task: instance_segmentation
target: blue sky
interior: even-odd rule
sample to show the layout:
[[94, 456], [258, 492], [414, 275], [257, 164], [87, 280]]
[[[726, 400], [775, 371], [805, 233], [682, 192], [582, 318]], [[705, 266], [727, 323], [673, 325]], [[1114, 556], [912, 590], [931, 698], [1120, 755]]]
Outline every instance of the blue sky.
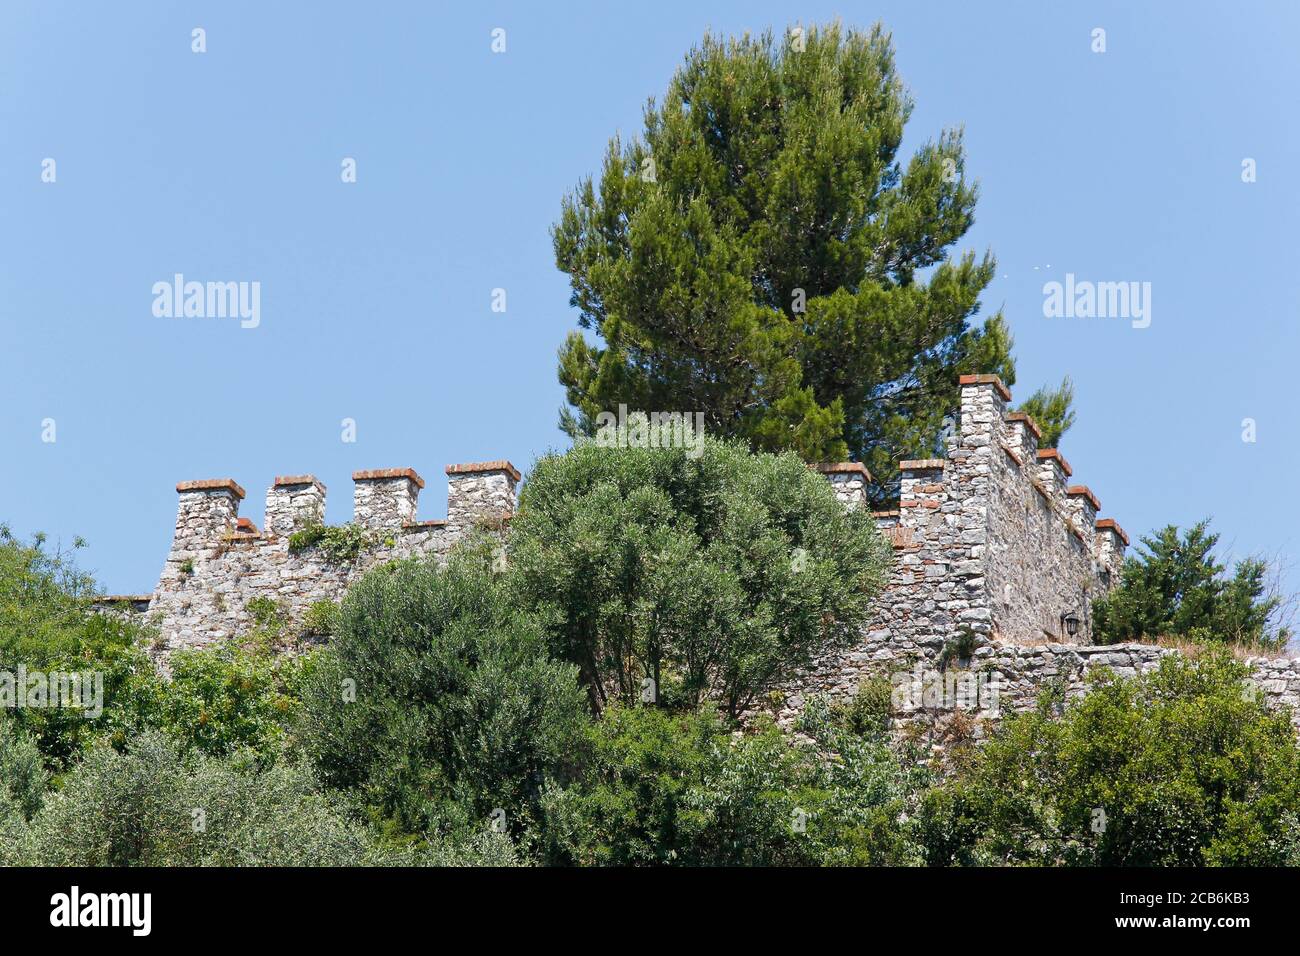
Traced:
[[[1235, 552], [1294, 558], [1298, 546], [1290, 479], [1300, 470], [1300, 425], [1296, 419], [1298, 157], [1300, 65], [1292, 50], [1300, 8], [1279, 4], [800, 3], [508, 4], [206, 2], [103, 4], [7, 0], [0, 14], [0, 517], [20, 533], [90, 541], [82, 559], [110, 593], [152, 591], [172, 536], [177, 480], [232, 476], [250, 492], [242, 512], [260, 525], [265, 490], [275, 474], [313, 472], [330, 487], [329, 520], [350, 518], [352, 469], [413, 466], [427, 478], [421, 518], [445, 513], [444, 464], [506, 457], [524, 469], [545, 449], [562, 446], [554, 353], [575, 321], [547, 234], [566, 191], [598, 166], [608, 137], [638, 132], [644, 99], [661, 92], [685, 51], [703, 36], [830, 20], [866, 27], [879, 18], [894, 34], [901, 72], [916, 100], [906, 151], [950, 126], [965, 124], [969, 174], [982, 184], [976, 224], [962, 248], [992, 249], [1000, 263], [983, 312], [1003, 308], [1017, 341], [1018, 399], [1069, 372], [1077, 386], [1078, 423], [1061, 445], [1076, 474], [1132, 535], [1211, 514]], [[179, 272], [193, 279], [261, 282], [261, 325], [154, 317], [152, 287]], [[1152, 283], [1151, 324], [1043, 317], [1043, 283], [1069, 272], [1082, 279]], [[340, 182], [342, 158], [357, 159], [358, 182]], [[207, 53], [191, 53], [192, 28], [206, 29]], [[1092, 28], [1106, 29], [1107, 52], [1091, 52]], [[357, 442], [341, 442], [341, 419], [357, 421]], [[491, 311], [492, 289], [507, 289], [507, 312]], [[1245, 157], [1257, 161], [1257, 183], [1240, 181]], [[506, 53], [490, 51], [494, 27], [506, 30]], [[57, 182], [41, 182], [43, 159], [56, 160]], [[1257, 442], [1240, 440], [1245, 417], [1256, 419]], [[54, 419], [57, 441], [42, 442], [42, 420]]]

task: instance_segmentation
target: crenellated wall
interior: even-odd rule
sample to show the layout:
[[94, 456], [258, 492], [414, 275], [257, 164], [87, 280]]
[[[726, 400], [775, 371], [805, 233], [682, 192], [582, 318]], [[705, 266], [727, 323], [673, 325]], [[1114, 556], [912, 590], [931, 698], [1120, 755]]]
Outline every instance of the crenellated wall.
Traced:
[[[1059, 683], [1070, 696], [1083, 692], [1088, 671], [1103, 665], [1127, 676], [1152, 669], [1169, 649], [1139, 644], [1092, 646], [1091, 602], [1117, 584], [1129, 540], [1114, 519], [1099, 519], [1100, 500], [1086, 485], [1072, 484], [1073, 469], [1056, 449], [1039, 449], [1040, 429], [1028, 415], [1009, 411], [1011, 393], [995, 375], [962, 376], [959, 425], [939, 459], [902, 461], [898, 509], [874, 514], [879, 527], [893, 544], [896, 561], [871, 624], [853, 649], [823, 659], [787, 687], [780, 718], [793, 719], [811, 692], [847, 698], [868, 678], [884, 676], [897, 685], [911, 673], [978, 678], [983, 695], [967, 713], [990, 718], [1031, 706], [1048, 681]], [[368, 539], [354, 559], [334, 560], [320, 544], [291, 551], [293, 531], [323, 522], [327, 488], [311, 475], [278, 476], [267, 491], [263, 531], [238, 514], [246, 492], [230, 478], [179, 483], [175, 538], [154, 594], [101, 599], [117, 613], [144, 612], [158, 625], [165, 650], [204, 644], [248, 630], [254, 622], [248, 604], [257, 597], [271, 597], [298, 623], [315, 601], [340, 599], [349, 585], [374, 564], [419, 554], [441, 558], [476, 525], [498, 530], [515, 509], [519, 473], [507, 460], [447, 466], [448, 504], [446, 520], [418, 521], [418, 501], [426, 482], [412, 469], [361, 470], [353, 474], [353, 521]], [[1291, 705], [1300, 719], [1300, 660], [1252, 660], [1258, 689], [1267, 701]], [[861, 463], [817, 465], [846, 507], [866, 507], [871, 476]], [[950, 702], [938, 708], [905, 708], [895, 713], [897, 727], [933, 729], [957, 712]]]
[[178, 509], [173, 544], [145, 613], [158, 626], [165, 650], [203, 645], [248, 630], [254, 622], [248, 603], [259, 596], [274, 599], [296, 623], [317, 600], [339, 601], [348, 586], [370, 567], [384, 561], [418, 555], [444, 556], [477, 522], [496, 527], [514, 511], [519, 473], [507, 460], [448, 466], [448, 519], [417, 521], [419, 495], [426, 483], [412, 468], [360, 471], [353, 473], [353, 523], [365, 531], [366, 541], [354, 559], [334, 560], [319, 543], [294, 551], [289, 547], [292, 532], [324, 521], [327, 488], [312, 475], [278, 476], [267, 491], [263, 530], [238, 514], [246, 491], [230, 478], [178, 483]]
[[[854, 694], [864, 677], [882, 673], [894, 675], [919, 663], [934, 665], [952, 654], [952, 647], [975, 648], [986, 658], [992, 648], [1032, 645], [1090, 644], [1090, 603], [1117, 581], [1128, 539], [1113, 520], [1097, 520], [1098, 498], [1085, 486], [1068, 484], [1073, 469], [1055, 449], [1039, 449], [1040, 429], [1027, 414], [1008, 411], [1012, 394], [996, 376], [974, 375], [961, 378], [959, 424], [942, 458], [902, 461], [898, 510], [875, 513], [880, 527], [894, 545], [896, 563], [875, 619], [860, 646], [822, 661], [788, 689], [786, 717], [796, 712], [809, 692], [828, 692], [837, 697]], [[823, 465], [819, 469], [835, 477], [849, 466]], [[840, 495], [852, 503], [853, 494], [865, 495], [865, 486]]]
[[[1069, 697], [1084, 693], [1088, 672], [1102, 665], [1125, 677], [1148, 671], [1173, 650], [1145, 644], [1092, 645], [1091, 603], [1118, 583], [1129, 538], [1114, 519], [1098, 519], [1100, 500], [1086, 485], [1071, 484], [1072, 467], [1056, 449], [1039, 449], [1040, 429], [1028, 414], [1007, 411], [1012, 394], [996, 376], [976, 375], [961, 378], [960, 424], [941, 459], [902, 461], [899, 509], [876, 513], [878, 525], [894, 544], [896, 563], [874, 620], [858, 647], [822, 660], [789, 687], [780, 715], [786, 722], [798, 713], [810, 693], [826, 693], [841, 699], [856, 693], [865, 678], [886, 677], [898, 689], [965, 675], [982, 686], [967, 716], [991, 718], [1032, 706], [1048, 682], [1059, 683]], [[1259, 693], [1269, 702], [1291, 706], [1300, 725], [1300, 660], [1259, 658], [1249, 661]], [[938, 707], [906, 706], [894, 712], [895, 726], [934, 729], [968, 703], [945, 700]], [[865, 503], [865, 485], [836, 485], [841, 499], [858, 506]], [[861, 466], [819, 465], [831, 479]]]

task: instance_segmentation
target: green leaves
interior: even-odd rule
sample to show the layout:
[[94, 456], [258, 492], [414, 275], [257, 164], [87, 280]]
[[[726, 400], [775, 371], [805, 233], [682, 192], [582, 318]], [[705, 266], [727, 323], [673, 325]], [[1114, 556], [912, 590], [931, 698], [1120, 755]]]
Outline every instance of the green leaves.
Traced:
[[1126, 560], [1119, 586], [1093, 606], [1095, 626], [1100, 642], [1105, 643], [1173, 636], [1197, 641], [1224, 642], [1267, 649], [1285, 648], [1292, 632], [1281, 619], [1283, 608], [1281, 596], [1269, 592], [1266, 562], [1249, 558], [1238, 562], [1231, 578], [1225, 575], [1226, 568], [1213, 556], [1219, 535], [1208, 532], [1208, 518], [1191, 527], [1180, 537], [1177, 527], [1168, 525], [1152, 537], [1142, 537], [1143, 549]]
[[1048, 708], [1006, 719], [994, 738], [975, 752], [958, 777], [927, 798], [927, 832], [932, 862], [1167, 866], [1282, 865], [1297, 840], [1292, 826], [1300, 804], [1300, 753], [1288, 713], [1273, 712], [1242, 689], [1247, 667], [1218, 650], [1191, 661], [1177, 654], [1164, 657], [1157, 672], [1130, 680], [1099, 673], [1088, 693], [1057, 716]]
[[313, 522], [289, 535], [289, 551], [295, 553], [317, 545], [331, 562], [343, 564], [354, 561], [362, 550], [373, 545], [375, 535], [362, 526], [350, 523], [339, 526], [331, 526]]
[[737, 733], [712, 710], [672, 712], [656, 707], [612, 705], [590, 729], [590, 771], [580, 786], [547, 794], [548, 854], [554, 861], [590, 865], [898, 865], [917, 862], [920, 856], [905, 817], [926, 779], [924, 772], [904, 769], [886, 745], [855, 736], [832, 723], [824, 709], [812, 714], [801, 728], [813, 738], [816, 746], [794, 746], [770, 724]]
[[518, 835], [537, 816], [537, 802], [548, 779], [564, 776], [586, 713], [573, 668], [549, 658], [540, 628], [529, 616], [510, 607], [491, 567], [490, 547], [471, 545], [457, 553], [444, 571], [433, 562], [402, 562], [372, 571], [351, 589], [340, 610], [333, 639], [305, 678], [303, 744], [326, 785], [357, 791], [383, 815], [395, 818], [407, 833], [445, 824], [451, 816], [481, 831], [499, 809], [505, 829]]
[[878, 27], [866, 34], [833, 25], [808, 31], [801, 49], [767, 34], [728, 41], [707, 35], [674, 75], [661, 104], [648, 103], [642, 139], [610, 142], [598, 184], [586, 179], [564, 201], [553, 235], [557, 264], [568, 276], [581, 327], [595, 331], [603, 345], [573, 333], [560, 351], [559, 376], [572, 409], [560, 415], [569, 435], [591, 435], [596, 414], [626, 404], [632, 409], [704, 412], [708, 430], [768, 451], [794, 450], [807, 460], [862, 459], [886, 483], [873, 493], [888, 498], [898, 458], [929, 456], [945, 414], [957, 405], [957, 375], [966, 371], [998, 373], [1011, 384], [1010, 340], [998, 323], [985, 335], [967, 326], [996, 267], [990, 257], [951, 259], [950, 250], [972, 225], [977, 189], [965, 181], [961, 131], [949, 129], [902, 163], [897, 153], [912, 103], [896, 73], [891, 39]]
[[[511, 527], [509, 584], [517, 606], [538, 609], [553, 654], [576, 665], [596, 713], [610, 700], [639, 701], [648, 688], [652, 701], [668, 707], [697, 708], [710, 699], [719, 700], [733, 716], [821, 653], [849, 645], [870, 613], [890, 559], [889, 547], [865, 510], [846, 511], [825, 480], [793, 455], [754, 455], [737, 446], [705, 438], [699, 457], [682, 448], [601, 447], [585, 441], [564, 455], [544, 458], [533, 469]], [[802, 548], [807, 559], [796, 568], [790, 555]]]
[[154, 724], [170, 735], [185, 752], [191, 749], [219, 757], [245, 748], [257, 754], [259, 761], [272, 764], [279, 756], [300, 706], [299, 687], [306, 660], [300, 656], [276, 654], [270, 647], [226, 641], [205, 649], [178, 651], [170, 657], [171, 680], [162, 686]]

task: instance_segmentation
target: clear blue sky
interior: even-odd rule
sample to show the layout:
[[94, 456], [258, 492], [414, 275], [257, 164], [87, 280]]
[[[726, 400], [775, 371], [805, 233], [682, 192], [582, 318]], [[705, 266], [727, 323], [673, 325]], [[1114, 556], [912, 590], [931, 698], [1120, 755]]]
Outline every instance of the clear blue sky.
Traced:
[[[1294, 477], [1300, 470], [1297, 205], [1300, 13], [1289, 4], [895, 2], [844, 6], [821, 3], [470, 4], [197, 2], [66, 3], [5, 0], [0, 20], [0, 517], [20, 533], [90, 541], [82, 559], [111, 593], [152, 590], [172, 536], [177, 480], [231, 476], [249, 490], [243, 513], [261, 525], [265, 489], [275, 474], [313, 472], [329, 486], [331, 522], [350, 517], [352, 469], [411, 465], [428, 479], [422, 518], [445, 513], [445, 463], [506, 457], [525, 469], [547, 447], [562, 447], [554, 353], [575, 320], [547, 235], [565, 192], [598, 165], [608, 136], [639, 131], [641, 108], [707, 28], [732, 33], [835, 18], [865, 27], [879, 18], [894, 32], [901, 72], [917, 100], [907, 147], [964, 123], [970, 174], [982, 184], [976, 225], [963, 245], [998, 255], [998, 278], [984, 298], [984, 313], [1003, 307], [1017, 340], [1018, 397], [1069, 372], [1078, 387], [1078, 423], [1061, 445], [1076, 474], [1132, 535], [1211, 514], [1236, 553], [1297, 554]], [[1152, 282], [1152, 325], [1141, 331], [1120, 320], [1044, 319], [1042, 284], [1069, 271], [1084, 279]], [[153, 317], [151, 285], [179, 272], [192, 279], [260, 281], [262, 325]], [[343, 157], [358, 160], [357, 184], [339, 182]], [[357, 443], [339, 441], [342, 418], [357, 420]], [[1091, 29], [1107, 30], [1107, 53], [1091, 53]], [[1258, 442], [1241, 442], [1242, 418], [1257, 419]], [[492, 28], [506, 29], [507, 53], [490, 52]], [[1242, 158], [1257, 160], [1258, 182], [1241, 182]], [[206, 29], [208, 52], [191, 53], [193, 27]], [[507, 289], [507, 313], [490, 311], [494, 287]], [[41, 183], [41, 161], [57, 160], [57, 183]], [[57, 442], [41, 442], [44, 418], [55, 419]]]

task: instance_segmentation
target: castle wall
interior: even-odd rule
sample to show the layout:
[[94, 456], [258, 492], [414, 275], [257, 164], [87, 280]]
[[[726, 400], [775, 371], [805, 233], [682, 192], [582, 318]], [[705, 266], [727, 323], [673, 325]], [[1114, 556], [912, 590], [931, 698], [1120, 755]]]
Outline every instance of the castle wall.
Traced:
[[[779, 717], [792, 721], [812, 692], [847, 699], [868, 679], [885, 678], [897, 688], [934, 679], [976, 681], [980, 689], [974, 704], [905, 705], [894, 711], [896, 729], [918, 728], [931, 735], [963, 708], [980, 735], [1000, 715], [1032, 707], [1048, 684], [1059, 684], [1069, 697], [1083, 693], [1088, 672], [1103, 665], [1126, 677], [1151, 670], [1170, 649], [1138, 644], [1092, 646], [1090, 603], [1117, 583], [1129, 539], [1113, 519], [1098, 519], [1099, 500], [1087, 486], [1070, 484], [1073, 469], [1056, 450], [1039, 448], [1040, 430], [1028, 415], [1007, 411], [1012, 395], [995, 376], [963, 376], [959, 425], [940, 458], [902, 462], [898, 509], [875, 513], [879, 529], [891, 540], [896, 559], [872, 620], [856, 647], [820, 660], [787, 686]], [[166, 649], [203, 645], [250, 629], [254, 622], [248, 604], [257, 597], [272, 597], [296, 624], [316, 601], [337, 601], [366, 570], [388, 560], [425, 554], [444, 560], [452, 546], [478, 525], [498, 530], [515, 508], [519, 472], [507, 461], [448, 466], [447, 520], [417, 521], [418, 497], [425, 483], [411, 468], [355, 472], [353, 521], [369, 538], [354, 560], [334, 560], [318, 545], [290, 551], [292, 532], [323, 520], [327, 489], [311, 475], [278, 476], [267, 493], [264, 531], [238, 516], [245, 491], [230, 478], [180, 483], [175, 539], [154, 594], [102, 599], [112, 613], [146, 612], [158, 626]], [[1259, 692], [1270, 702], [1290, 705], [1300, 719], [1300, 659], [1251, 660]], [[860, 463], [817, 465], [846, 507], [865, 507], [871, 477]], [[1069, 636], [1065, 617], [1073, 616], [1077, 634]]]
[[1026, 418], [1000, 440], [989, 512], [990, 546], [987, 558], [988, 582], [998, 632], [1018, 641], [1045, 640], [1060, 642], [1070, 640], [1063, 619], [1070, 614], [1078, 621], [1078, 642], [1090, 640], [1090, 603], [1106, 586], [1098, 579], [1095, 531], [1090, 521], [1086, 531], [1077, 522], [1081, 516], [1066, 491], [1071, 466], [1054, 450], [1038, 450], [1032, 422]]
[[319, 543], [294, 551], [289, 547], [292, 533], [324, 520], [327, 488], [311, 475], [277, 477], [266, 495], [265, 529], [259, 531], [251, 521], [238, 517], [245, 490], [230, 478], [179, 483], [174, 541], [145, 614], [158, 627], [165, 651], [200, 646], [249, 630], [255, 623], [248, 604], [259, 596], [276, 600], [292, 624], [300, 624], [313, 602], [340, 600], [348, 586], [373, 566], [390, 560], [427, 555], [444, 560], [451, 547], [479, 522], [498, 523], [514, 511], [518, 472], [507, 461], [448, 466], [448, 520], [417, 521], [418, 495], [425, 482], [411, 468], [355, 472], [353, 522], [367, 537], [356, 558], [333, 559]]
[[[788, 686], [779, 718], [788, 724], [813, 692], [845, 700], [868, 679], [887, 678], [903, 703], [892, 715], [896, 730], [919, 729], [932, 736], [963, 709], [977, 738], [1003, 714], [1032, 708], [1048, 685], [1060, 685], [1068, 698], [1085, 692], [1088, 672], [1104, 666], [1125, 677], [1147, 672], [1175, 650], [1145, 644], [1091, 645], [1091, 603], [1118, 583], [1129, 538], [1113, 519], [1097, 519], [1100, 501], [1087, 486], [1069, 484], [1073, 468], [1055, 449], [1039, 449], [1040, 430], [1028, 415], [1007, 411], [1012, 395], [995, 376], [963, 376], [959, 431], [949, 440], [945, 458], [902, 462], [899, 510], [876, 514], [879, 528], [892, 540], [897, 560], [875, 616], [859, 646], [821, 660]], [[1268, 703], [1289, 705], [1300, 728], [1300, 660], [1259, 658], [1249, 661], [1259, 693]], [[944, 699], [963, 679], [979, 689], [972, 700]], [[819, 466], [828, 476], [842, 473], [846, 466]], [[1066, 616], [1074, 617], [1077, 633], [1069, 636]]]
[[[996, 647], [1066, 641], [1064, 615], [1072, 615], [1078, 623], [1076, 642], [1088, 641], [1089, 603], [1117, 580], [1126, 540], [1116, 524], [1095, 528], [1096, 499], [1086, 487], [1066, 485], [1072, 469], [1055, 450], [1038, 450], [1039, 428], [1026, 414], [1009, 412], [1011, 393], [995, 375], [963, 376], [958, 430], [948, 439], [945, 458], [902, 461], [898, 512], [877, 514], [878, 524], [892, 541], [897, 561], [875, 617], [859, 647], [822, 659], [787, 688], [786, 719], [797, 713], [809, 693], [826, 693], [839, 698], [854, 694], [864, 679], [880, 674], [896, 677], [920, 664], [932, 667], [960, 652], [988, 655]], [[1026, 666], [1012, 684], [1036, 683], [1034, 668]], [[831, 475], [840, 466], [820, 466]]]

